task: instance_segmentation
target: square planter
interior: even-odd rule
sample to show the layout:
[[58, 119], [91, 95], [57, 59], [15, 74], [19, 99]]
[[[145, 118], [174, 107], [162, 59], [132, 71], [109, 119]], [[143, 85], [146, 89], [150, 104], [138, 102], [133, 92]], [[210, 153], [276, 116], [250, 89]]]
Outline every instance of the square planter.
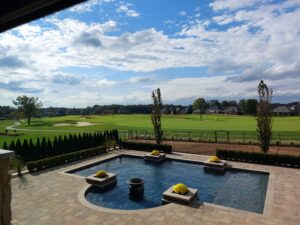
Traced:
[[197, 202], [198, 194], [198, 189], [190, 188], [188, 188], [189, 192], [184, 195], [178, 194], [174, 192], [173, 191], [173, 186], [172, 186], [163, 193], [162, 203], [164, 204], [173, 203], [187, 205], [192, 205], [196, 200]]
[[166, 159], [166, 155], [163, 153], [158, 154], [160, 155], [151, 155], [151, 153], [148, 153], [150, 154], [146, 154], [144, 157], [145, 162], [146, 161], [153, 162], [161, 162], [165, 160]]
[[117, 183], [116, 174], [111, 173], [107, 173], [108, 175], [108, 176], [103, 178], [99, 178], [94, 175], [89, 176], [85, 178], [87, 183], [94, 185], [98, 187], [102, 190], [106, 190], [112, 188]]
[[204, 172], [222, 173], [220, 174], [225, 173], [226, 167], [227, 162], [225, 160], [221, 160], [221, 162], [219, 163], [209, 162], [209, 160], [206, 160], [204, 163], [204, 167], [202, 168], [206, 171]]

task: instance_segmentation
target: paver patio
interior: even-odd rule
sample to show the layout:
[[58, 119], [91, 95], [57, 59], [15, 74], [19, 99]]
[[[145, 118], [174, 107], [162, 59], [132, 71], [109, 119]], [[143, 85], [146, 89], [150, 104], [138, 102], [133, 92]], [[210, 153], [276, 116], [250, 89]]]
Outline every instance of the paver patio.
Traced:
[[[172, 204], [151, 209], [132, 211], [125, 211], [106, 209], [94, 206], [94, 207], [83, 204], [79, 200], [79, 193], [86, 185], [85, 179], [74, 175], [62, 173], [64, 171], [119, 154], [145, 154], [142, 152], [120, 150], [80, 162], [24, 176], [24, 177], [12, 179], [12, 210], [13, 216], [12, 225], [94, 225], [98, 224], [105, 225], [137, 225], [144, 224], [149, 225], [204, 224], [253, 225], [273, 225], [277, 224], [298, 225], [300, 220], [300, 170], [287, 168], [233, 162], [229, 162], [233, 167], [270, 172], [270, 176], [264, 214], [258, 214], [217, 205], [213, 204], [205, 203], [196, 208], [189, 207]], [[168, 157], [200, 161], [205, 161], [207, 156], [185, 154], [179, 153], [175, 153]]]

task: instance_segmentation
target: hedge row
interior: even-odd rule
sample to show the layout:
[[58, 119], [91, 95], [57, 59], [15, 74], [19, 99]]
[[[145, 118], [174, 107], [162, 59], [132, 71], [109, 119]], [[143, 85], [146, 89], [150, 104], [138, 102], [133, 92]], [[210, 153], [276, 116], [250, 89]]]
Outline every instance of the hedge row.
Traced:
[[63, 136], [58, 136], [53, 139], [53, 141], [49, 138], [44, 137], [40, 140], [38, 137], [35, 144], [32, 139], [26, 140], [25, 138], [22, 142], [19, 138], [15, 143], [13, 139], [8, 145], [5, 141], [2, 148], [15, 151], [15, 154], [22, 158], [23, 161], [28, 162], [59, 155], [74, 152], [85, 149], [93, 148], [99, 146], [104, 145], [106, 140], [118, 140], [118, 130], [112, 130], [108, 131], [91, 133], [75, 134], [71, 134]]
[[223, 150], [217, 149], [216, 154], [216, 155], [222, 159], [226, 159], [227, 160], [245, 162], [256, 163], [272, 165], [280, 166], [293, 167], [300, 167], [300, 156], [287, 155], [273, 154], [268, 154], [257, 152], [234, 151], [232, 150]]
[[148, 151], [157, 150], [165, 152], [163, 153], [168, 153], [168, 154], [172, 153], [172, 146], [170, 145], [162, 144], [158, 144], [146, 143], [130, 142], [124, 141], [120, 143], [120, 147], [126, 149], [139, 150], [144, 151]]
[[48, 158], [43, 159], [35, 161], [28, 162], [27, 165], [28, 170], [31, 172], [37, 171], [53, 167], [67, 163], [75, 161], [81, 159], [86, 158], [104, 153], [105, 151], [106, 153], [106, 147], [101, 146], [95, 148], [87, 149], [75, 152], [65, 154]]

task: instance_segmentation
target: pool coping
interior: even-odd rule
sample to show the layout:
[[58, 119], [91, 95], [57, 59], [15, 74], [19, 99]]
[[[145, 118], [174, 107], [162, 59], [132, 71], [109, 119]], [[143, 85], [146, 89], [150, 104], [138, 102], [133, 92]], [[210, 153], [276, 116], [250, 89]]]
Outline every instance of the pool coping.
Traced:
[[[275, 174], [271, 171], [267, 169], [263, 169], [259, 170], [251, 168], [252, 169], [240, 168], [229, 164], [230, 166], [229, 170], [233, 170], [237, 171], [248, 172], [263, 174], [269, 174], [265, 199], [263, 213], [258, 213], [250, 211], [239, 209], [234, 208], [212, 203], [204, 202], [199, 202], [200, 204], [217, 208], [228, 209], [235, 211], [247, 213], [251, 213], [267, 217], [272, 217], [272, 207], [274, 200], [275, 187], [274, 183], [275, 179]], [[151, 208], [134, 210], [125, 210], [108, 208], [100, 206], [95, 205], [87, 201], [85, 196], [91, 185], [86, 185], [79, 191], [78, 195], [78, 199], [81, 204], [89, 208], [103, 212], [120, 214], [153, 212], [158, 210], [167, 209], [175, 204], [172, 203]], [[112, 154], [101, 156], [93, 162], [84, 162], [83, 165], [73, 165], [69, 169], [58, 172], [60, 174], [71, 176], [82, 179], [85, 179], [85, 177], [70, 173], [76, 171], [96, 165], [119, 157], [126, 156], [139, 158], [143, 158], [146, 152], [141, 151], [137, 152], [119, 152], [123, 150], [118, 150], [118, 152], [115, 151]], [[176, 158], [178, 157], [171, 154], [166, 155], [167, 160], [169, 159], [179, 161], [204, 165], [205, 160], [203, 161], [199, 160]], [[194, 155], [192, 154], [180, 154], [183, 155]], [[204, 156], [208, 158], [210, 156]], [[226, 162], [231, 162], [230, 160]]]

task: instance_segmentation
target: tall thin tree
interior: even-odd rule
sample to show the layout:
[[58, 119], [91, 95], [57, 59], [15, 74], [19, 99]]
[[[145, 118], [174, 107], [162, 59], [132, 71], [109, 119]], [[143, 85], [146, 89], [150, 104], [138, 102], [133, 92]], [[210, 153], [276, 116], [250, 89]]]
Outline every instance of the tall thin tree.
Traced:
[[155, 138], [157, 144], [161, 144], [163, 140], [163, 134], [161, 122], [161, 115], [162, 117], [161, 110], [162, 106], [161, 93], [159, 87], [158, 89], [153, 91], [152, 94], [153, 103], [153, 107], [151, 115], [151, 120], [153, 125]]
[[258, 86], [258, 91], [259, 101], [257, 105], [257, 114], [256, 118], [257, 124], [257, 128], [256, 130], [259, 143], [261, 150], [265, 153], [269, 151], [270, 142], [272, 137], [272, 115], [271, 106], [273, 90], [266, 85], [263, 80], [261, 80]]

